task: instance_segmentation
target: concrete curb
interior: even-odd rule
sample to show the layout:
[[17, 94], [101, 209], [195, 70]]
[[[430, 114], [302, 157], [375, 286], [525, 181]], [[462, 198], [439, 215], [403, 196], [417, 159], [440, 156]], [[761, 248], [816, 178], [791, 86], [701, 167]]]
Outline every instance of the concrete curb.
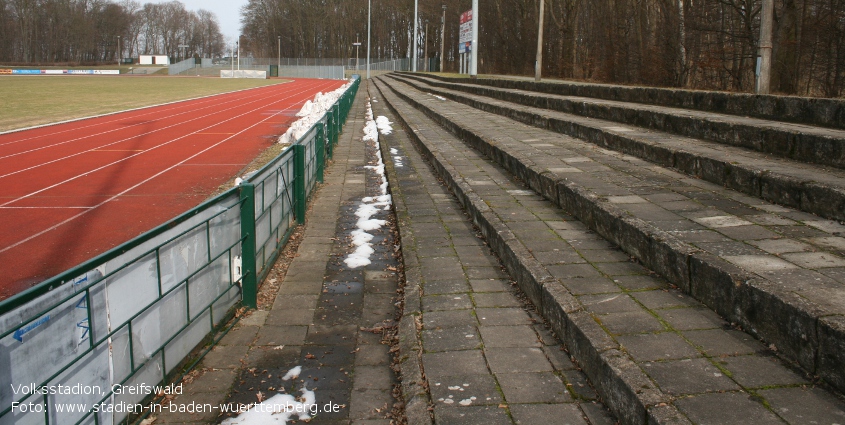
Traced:
[[[590, 228], [638, 259], [644, 264], [730, 321], [741, 325], [748, 332], [775, 345], [784, 356], [796, 362], [807, 371], [821, 376], [840, 391], [845, 391], [845, 371], [840, 366], [845, 363], [845, 352], [834, 349], [845, 341], [845, 329], [837, 322], [821, 319], [825, 313], [815, 306], [774, 283], [750, 275], [733, 265], [701, 252], [639, 219], [627, 216], [615, 206], [598, 198], [585, 189], [539, 167], [533, 166], [529, 160], [513, 156], [479, 135], [461, 128], [447, 117], [436, 113], [385, 82], [399, 97], [421, 110], [432, 119], [527, 183], [533, 189], [577, 218]], [[599, 386], [601, 381], [597, 375], [587, 373]], [[621, 418], [628, 416], [623, 412], [615, 412]]]

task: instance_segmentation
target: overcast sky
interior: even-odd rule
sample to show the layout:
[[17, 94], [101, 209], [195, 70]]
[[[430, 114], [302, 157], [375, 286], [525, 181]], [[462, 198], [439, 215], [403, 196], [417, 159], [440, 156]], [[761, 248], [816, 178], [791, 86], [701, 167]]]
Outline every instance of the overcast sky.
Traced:
[[[240, 31], [240, 10], [242, 6], [246, 5], [247, 0], [179, 0], [187, 9], [195, 12], [201, 9], [209, 10], [217, 16], [221, 31], [227, 42], [236, 38]], [[140, 3], [163, 3], [171, 0], [141, 0]]]

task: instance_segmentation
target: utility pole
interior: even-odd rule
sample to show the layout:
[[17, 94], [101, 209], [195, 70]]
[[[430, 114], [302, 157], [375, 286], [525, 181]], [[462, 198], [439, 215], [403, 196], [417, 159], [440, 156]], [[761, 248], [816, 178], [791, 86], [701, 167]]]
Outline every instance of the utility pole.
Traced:
[[416, 72], [417, 70], [418, 42], [418, 0], [415, 0], [414, 7], [414, 23], [413, 46], [412, 71], [412, 72]]
[[545, 0], [540, 0], [539, 11], [539, 21], [538, 36], [536, 57], [535, 66], [535, 81], [540, 83], [542, 76], [543, 44], [544, 18], [544, 8]]
[[370, 77], [370, 72], [371, 38], [371, 6], [372, 0], [368, 0], [368, 36], [367, 41], [368, 45], [367, 50], [367, 67], [366, 78], [369, 79]]
[[428, 46], [429, 25], [427, 21], [426, 26], [425, 36], [424, 55], [424, 61], [423, 70], [427, 72], [428, 71], [430, 71], [429, 67], [428, 58], [428, 50], [427, 52]]
[[478, 10], [478, 0], [473, 0], [472, 5], [472, 38], [470, 76], [472, 78], [477, 78], [479, 43], [479, 22], [480, 16]]
[[443, 13], [441, 21], [441, 38], [440, 53], [440, 57], [439, 72], [443, 73], [444, 61], [444, 55], [445, 31], [446, 9], [446, 4], [442, 4]]
[[763, 0], [761, 12], [760, 40], [758, 64], [758, 69], [756, 94], [769, 94], [772, 51], [773, 2], [773, 0]]

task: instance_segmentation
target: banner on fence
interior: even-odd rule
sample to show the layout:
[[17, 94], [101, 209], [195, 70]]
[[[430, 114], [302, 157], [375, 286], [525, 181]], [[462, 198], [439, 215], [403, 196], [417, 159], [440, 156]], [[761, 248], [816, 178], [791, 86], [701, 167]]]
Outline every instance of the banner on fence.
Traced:
[[267, 79], [267, 71], [243, 70], [221, 70], [220, 78], [244, 78], [263, 79]]
[[31, 69], [5, 69], [0, 70], [0, 74], [27, 75], [120, 75], [120, 70], [69, 70], [51, 69], [47, 70]]

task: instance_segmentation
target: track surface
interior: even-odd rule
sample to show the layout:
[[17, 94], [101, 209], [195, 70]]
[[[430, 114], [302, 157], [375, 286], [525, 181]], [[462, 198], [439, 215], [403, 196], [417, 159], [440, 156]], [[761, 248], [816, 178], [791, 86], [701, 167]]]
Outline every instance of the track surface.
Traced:
[[319, 92], [331, 91], [341, 86], [343, 81], [302, 79], [292, 82], [25, 131], [0, 135], [0, 299], [6, 298], [143, 233], [201, 203], [222, 184], [235, 175], [275, 140], [271, 136], [283, 133], [293, 121], [302, 104]]

